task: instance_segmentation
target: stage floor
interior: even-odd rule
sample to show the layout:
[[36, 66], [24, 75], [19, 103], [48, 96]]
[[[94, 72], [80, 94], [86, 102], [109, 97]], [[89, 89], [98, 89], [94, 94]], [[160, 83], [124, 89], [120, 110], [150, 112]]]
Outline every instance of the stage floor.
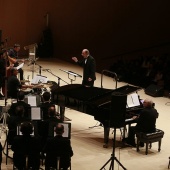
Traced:
[[[71, 142], [74, 154], [72, 158], [72, 170], [97, 170], [101, 168], [110, 157], [112, 152], [112, 139], [113, 135], [111, 129], [110, 133], [109, 148], [103, 148], [103, 127], [89, 128], [89, 127], [100, 124], [91, 116], [74, 110], [66, 107], [65, 116], [71, 119]], [[145, 148], [141, 148], [140, 152], [136, 152], [136, 148], [128, 147], [121, 144], [120, 138], [121, 134], [119, 129], [117, 129], [116, 138], [116, 149], [115, 154], [118, 159], [123, 164], [126, 169], [131, 170], [167, 170], [170, 153], [170, 135], [169, 131], [170, 125], [170, 103], [170, 99], [163, 97], [154, 98], [145, 94], [143, 89], [138, 91], [138, 93], [142, 99], [151, 98], [155, 104], [155, 108], [159, 111], [159, 117], [157, 121], [157, 128], [162, 129], [165, 133], [164, 137], [162, 141], [161, 152], [158, 152], [158, 143], [152, 143], [152, 149], [149, 149], [148, 155], [145, 155]], [[72, 71], [82, 76], [82, 68], [74, 64], [70, 58], [70, 63], [59, 60], [50, 59], [41, 59], [37, 60], [36, 69], [34, 75], [39, 74], [39, 65], [44, 69], [50, 69], [53, 75], [46, 71], [42, 71], [41, 75], [48, 77], [49, 80], [59, 82], [57, 77], [61, 78], [60, 82], [60, 86], [72, 83], [68, 77], [68, 74], [60, 70]], [[115, 89], [115, 80], [112, 78], [104, 76], [103, 79], [103, 87], [110, 89]], [[32, 80], [32, 66], [28, 67], [25, 63], [24, 68], [24, 75], [25, 79]], [[2, 170], [12, 170], [13, 167], [12, 162], [9, 158], [6, 166], [5, 160], [5, 156], [3, 153]], [[96, 73], [97, 77], [94, 86], [99, 87], [101, 86], [101, 73]], [[81, 84], [82, 80], [79, 76], [73, 83], [77, 84]], [[118, 82], [118, 87], [122, 87], [128, 83], [122, 82]], [[1, 143], [4, 144], [5, 134], [3, 133], [1, 137]], [[4, 101], [1, 99], [0, 104], [4, 106]], [[117, 164], [115, 161], [115, 169], [119, 169]], [[108, 169], [110, 164], [105, 168]], [[7, 102], [10, 104], [10, 101]]]

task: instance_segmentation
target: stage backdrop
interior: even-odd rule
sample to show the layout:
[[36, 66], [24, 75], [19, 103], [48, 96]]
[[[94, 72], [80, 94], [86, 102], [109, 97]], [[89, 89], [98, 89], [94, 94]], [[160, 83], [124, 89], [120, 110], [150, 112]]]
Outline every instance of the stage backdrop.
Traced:
[[[35, 43], [44, 44], [44, 39], [43, 31], [46, 29], [47, 25], [50, 30], [50, 40], [45, 43], [52, 45], [53, 53], [46, 53], [53, 56], [50, 57], [61, 58], [70, 62], [72, 56], [76, 56], [81, 57], [81, 50], [84, 48], [88, 48], [93, 56], [96, 58], [98, 71], [109, 66], [115, 58], [127, 56], [154, 55], [158, 55], [164, 53], [169, 52], [170, 40], [170, 33], [169, 35], [170, 25], [169, 23], [170, 15], [169, 11], [170, 7], [170, 0], [159, 1], [161, 0], [135, 0], [87, 0], [38, 0], [34, 1], [26, 0], [16, 0], [15, 2], [11, 0], [0, 0], [0, 19], [0, 30], [2, 30], [2, 40], [8, 38], [8, 46], [11, 46], [15, 43], [19, 43], [23, 46]], [[22, 49], [19, 55], [24, 55], [27, 53]], [[46, 16], [47, 12], [49, 15], [48, 25], [47, 23]]]

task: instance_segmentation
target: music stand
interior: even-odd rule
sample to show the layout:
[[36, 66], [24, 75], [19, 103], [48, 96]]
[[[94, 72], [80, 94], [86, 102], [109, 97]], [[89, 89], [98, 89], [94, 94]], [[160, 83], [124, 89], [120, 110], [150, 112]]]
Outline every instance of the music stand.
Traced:
[[[60, 70], [67, 73], [68, 75], [69, 80], [70, 79], [72, 85], [72, 82], [76, 80], [76, 77], [82, 77], [82, 76], [78, 74], [71, 71], [70, 71], [59, 69]], [[71, 76], [73, 77], [70, 77]]]
[[36, 48], [39, 46], [35, 43], [24, 47], [25, 50], [29, 50], [29, 59], [31, 59], [31, 63], [27, 65], [30, 66], [28, 65], [33, 65], [32, 72], [32, 79], [34, 76], [36, 61], [37, 60], [39, 59], [37, 58], [36, 57]]

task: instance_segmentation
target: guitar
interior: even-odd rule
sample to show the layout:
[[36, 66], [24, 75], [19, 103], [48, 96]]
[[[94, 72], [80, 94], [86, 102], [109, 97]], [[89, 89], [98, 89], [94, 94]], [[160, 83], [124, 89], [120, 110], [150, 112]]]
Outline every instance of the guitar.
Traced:
[[19, 59], [13, 58], [9, 56], [8, 57], [8, 58], [10, 66], [18, 62], [23, 62], [32, 60], [29, 58]]

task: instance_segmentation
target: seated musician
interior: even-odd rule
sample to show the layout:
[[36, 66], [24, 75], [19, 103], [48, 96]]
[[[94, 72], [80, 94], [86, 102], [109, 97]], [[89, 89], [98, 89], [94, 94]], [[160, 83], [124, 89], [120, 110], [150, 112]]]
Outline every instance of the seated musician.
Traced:
[[38, 133], [42, 138], [42, 146], [44, 146], [45, 142], [46, 144], [47, 139], [49, 136], [49, 126], [52, 125], [54, 124], [52, 123], [57, 123], [62, 122], [58, 116], [57, 117], [57, 113], [55, 107], [56, 106], [51, 106], [50, 108], [49, 106], [48, 112], [48, 116], [46, 120], [39, 122], [38, 123], [38, 130], [39, 128]]
[[17, 106], [23, 106], [24, 108], [24, 117], [28, 117], [29, 115], [28, 114], [30, 113], [31, 107], [30, 105], [24, 102], [24, 98], [25, 94], [23, 91], [19, 91], [17, 95], [17, 102], [16, 103], [12, 103], [12, 104], [9, 110], [8, 109], [8, 114], [9, 112], [10, 116], [15, 115], [16, 115], [16, 114], [15, 110]]
[[6, 76], [6, 71], [8, 74], [8, 70], [9, 72], [10, 70], [13, 66], [14, 65], [8, 66], [6, 63], [6, 55], [5, 51], [1, 51], [3, 52], [0, 51], [0, 92], [2, 91], [2, 93], [0, 93], [0, 97], [0, 98], [4, 99], [3, 98], [5, 94], [5, 76], [9, 77], [8, 76], [7, 74]]
[[[18, 44], [14, 44], [14, 48], [10, 49], [8, 52], [8, 58], [10, 66], [12, 64], [14, 64], [14, 67], [17, 67], [19, 64], [17, 60], [18, 58], [18, 53], [20, 50], [20, 45]], [[23, 80], [23, 70], [21, 67], [18, 71], [20, 74], [20, 80]], [[23, 62], [24, 62], [24, 60], [20, 60]]]
[[48, 140], [46, 145], [44, 149], [44, 153], [46, 153], [45, 164], [45, 166], [47, 170], [51, 168], [49, 167], [57, 168], [57, 157], [60, 157], [60, 166], [63, 170], [67, 170], [70, 165], [71, 159], [71, 158], [73, 155], [73, 151], [71, 145], [70, 140], [63, 137], [62, 135], [64, 132], [64, 126], [60, 124], [58, 124], [55, 129], [56, 135], [56, 136], [51, 139]]
[[15, 114], [10, 115], [10, 116], [7, 120], [8, 126], [8, 130], [9, 130], [7, 139], [9, 144], [11, 144], [12, 143], [14, 138], [17, 134], [17, 128], [18, 124], [19, 124], [25, 121], [28, 121], [28, 119], [29, 118], [25, 117], [24, 116], [25, 111], [23, 106], [21, 105], [22, 106], [18, 106], [20, 105], [16, 106], [15, 111], [14, 109], [15, 113]]
[[18, 72], [17, 67], [16, 69], [15, 67], [11, 69], [11, 75], [8, 79], [7, 88], [7, 93], [9, 97], [17, 99], [17, 96], [19, 89], [27, 88], [31, 88], [34, 86], [32, 85], [21, 85], [21, 84], [18, 79], [17, 76]]
[[[31, 135], [33, 131], [33, 127], [32, 123], [28, 122], [23, 122], [21, 125], [20, 132], [21, 130], [22, 135], [16, 136], [13, 141], [11, 148], [13, 151], [14, 152], [13, 157], [14, 166], [18, 169], [31, 169], [38, 170], [40, 165], [40, 140], [39, 138], [35, 136], [31, 136]], [[26, 157], [28, 158], [28, 163], [26, 158]]]
[[43, 99], [43, 101], [40, 105], [41, 108], [43, 113], [43, 120], [46, 120], [48, 117], [48, 110], [50, 106], [54, 106], [55, 108], [55, 105], [50, 101], [51, 95], [49, 92], [44, 92], [42, 97]]
[[[155, 132], [156, 128], [156, 119], [157, 119], [159, 114], [158, 114], [157, 110], [153, 107], [153, 102], [149, 99], [145, 99], [143, 103], [143, 105], [144, 109], [141, 112], [137, 121], [137, 123], [135, 127], [131, 126], [129, 130], [129, 135], [127, 139], [126, 138], [126, 143], [132, 146], [136, 146], [135, 141], [135, 133], [138, 132], [150, 133]], [[142, 143], [140, 143], [140, 146], [142, 147], [145, 145]], [[136, 119], [137, 117], [138, 116], [134, 116], [133, 119]]]

